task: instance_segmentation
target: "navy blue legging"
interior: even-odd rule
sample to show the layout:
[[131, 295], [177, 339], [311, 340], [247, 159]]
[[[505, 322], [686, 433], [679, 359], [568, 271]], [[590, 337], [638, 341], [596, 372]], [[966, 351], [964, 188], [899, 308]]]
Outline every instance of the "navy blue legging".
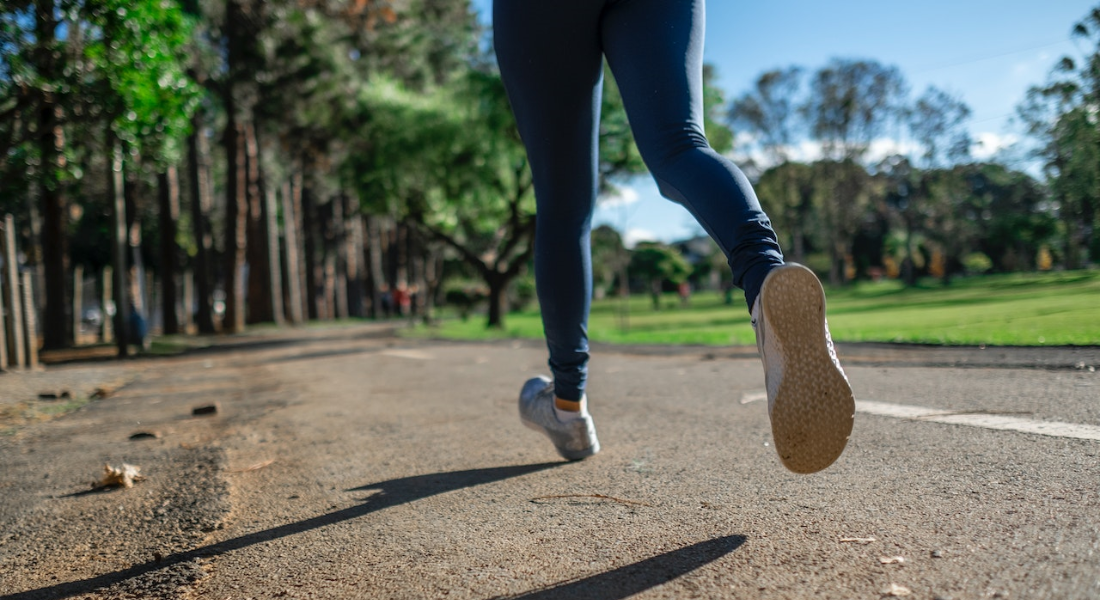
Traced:
[[734, 164], [711, 149], [704, 135], [702, 74], [705, 0], [494, 0], [494, 36], [499, 66], [532, 168], [537, 202], [535, 277], [557, 397], [578, 401], [584, 393], [588, 359], [587, 322], [592, 292], [590, 248], [591, 218], [597, 197], [599, 117], [604, 56], [617, 80], [640, 153], [664, 196], [685, 206], [726, 254], [735, 285], [744, 289], [750, 308], [768, 271], [784, 262], [776, 236], [746, 177]]

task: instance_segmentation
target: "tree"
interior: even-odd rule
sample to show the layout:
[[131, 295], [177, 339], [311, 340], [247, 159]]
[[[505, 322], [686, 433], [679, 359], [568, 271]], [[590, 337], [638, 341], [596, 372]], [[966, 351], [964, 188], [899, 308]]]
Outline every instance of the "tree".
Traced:
[[789, 253], [795, 262], [804, 262], [805, 258], [808, 238], [813, 230], [808, 224], [817, 209], [816, 199], [823, 195], [817, 189], [825, 183], [821, 175], [821, 169], [816, 166], [795, 162], [782, 162], [761, 174], [755, 186], [757, 194], [778, 235], [787, 237]]
[[736, 128], [742, 128], [752, 134], [755, 143], [766, 155], [770, 167], [776, 167], [788, 161], [799, 122], [798, 97], [802, 84], [802, 69], [797, 67], [767, 71], [758, 77], [752, 90], [745, 93], [732, 103], [729, 113], [730, 122]]
[[660, 310], [660, 295], [665, 281], [678, 285], [685, 281], [692, 271], [691, 267], [679, 252], [663, 244], [648, 242], [642, 242], [632, 252], [628, 270], [631, 275], [646, 282], [648, 286], [652, 301], [654, 310]]
[[906, 86], [903, 76], [896, 68], [865, 60], [835, 59], [815, 73], [812, 79], [810, 97], [801, 109], [809, 123], [812, 137], [821, 144], [832, 193], [821, 194], [824, 225], [830, 238], [830, 281], [836, 285], [845, 280], [847, 256], [862, 208], [861, 201], [866, 199], [865, 189], [866, 173], [861, 164], [872, 144], [899, 113]]
[[[41, 229], [46, 301], [43, 324], [46, 348], [65, 346], [71, 336], [68, 330], [67, 247], [70, 186], [83, 177], [88, 155], [111, 155], [102, 151], [116, 139], [128, 149], [127, 154], [152, 164], [165, 165], [179, 157], [174, 142], [186, 124], [197, 95], [182, 71], [182, 48], [192, 29], [177, 5], [153, 0], [136, 1], [104, 0], [77, 2], [66, 0], [37, 0], [6, 3], [0, 11], [0, 44], [4, 49], [0, 63], [0, 111], [12, 125], [0, 126], [6, 156], [22, 158], [21, 164], [8, 163], [4, 169], [17, 177], [36, 180], [43, 222]], [[107, 140], [93, 134], [96, 127], [107, 131]]]
[[1100, 224], [1100, 132], [1096, 116], [1100, 106], [1100, 8], [1095, 8], [1073, 28], [1073, 35], [1089, 43], [1090, 53], [1078, 60], [1067, 56], [1059, 62], [1046, 85], [1032, 87], [1017, 111], [1027, 130], [1040, 144], [1034, 153], [1043, 161], [1062, 225], [1064, 262], [1067, 268], [1078, 268], [1089, 259], [1093, 247], [1100, 254], [1100, 242], [1094, 232]]
[[933, 86], [929, 86], [925, 91], [906, 112], [906, 120], [910, 133], [921, 149], [920, 161], [925, 169], [943, 165], [942, 160], [952, 163], [969, 157], [972, 141], [964, 126], [971, 113], [969, 107], [961, 100]]
[[591, 235], [591, 248], [594, 296], [601, 298], [610, 292], [615, 282], [619, 280], [621, 285], [626, 286], [623, 270], [629, 262], [629, 251], [624, 247], [622, 238], [618, 231], [608, 225], [602, 225], [593, 229]]

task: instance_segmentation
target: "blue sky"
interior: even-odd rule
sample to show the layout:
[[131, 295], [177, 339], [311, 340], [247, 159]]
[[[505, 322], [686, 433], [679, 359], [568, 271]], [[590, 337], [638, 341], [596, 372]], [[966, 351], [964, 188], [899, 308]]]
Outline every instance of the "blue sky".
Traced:
[[[811, 71], [835, 57], [872, 59], [899, 67], [916, 95], [932, 84], [962, 98], [973, 111], [968, 125], [973, 137], [985, 143], [974, 151], [987, 154], [1021, 137], [1010, 119], [1029, 86], [1043, 83], [1054, 64], [1065, 54], [1077, 56], [1086, 48], [1070, 37], [1071, 28], [1096, 4], [1096, 0], [928, 0], [916, 3], [881, 0], [846, 0], [837, 3], [817, 0], [708, 1], [705, 59], [717, 67], [720, 85], [729, 99], [746, 92], [763, 71], [797, 64]], [[646, 238], [670, 241], [702, 232], [683, 208], [660, 197], [649, 178], [638, 178], [627, 186], [621, 198], [602, 203], [595, 216], [596, 223], [608, 223], [635, 239]], [[473, 0], [475, 7], [489, 23], [491, 0]]]

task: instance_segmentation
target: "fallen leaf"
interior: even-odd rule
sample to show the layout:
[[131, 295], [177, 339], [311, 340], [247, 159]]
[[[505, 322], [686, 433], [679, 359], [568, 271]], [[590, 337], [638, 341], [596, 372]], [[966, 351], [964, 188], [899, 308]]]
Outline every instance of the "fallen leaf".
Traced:
[[839, 543], [848, 543], [869, 544], [878, 541], [873, 537], [862, 538], [856, 537], [848, 537], [844, 538], [840, 538]]
[[238, 469], [230, 472], [233, 473], [241, 473], [255, 471], [269, 466], [276, 461], [272, 459], [253, 464], [243, 469]]
[[134, 482], [143, 481], [146, 477], [140, 474], [140, 466], [136, 466], [123, 463], [120, 467], [116, 468], [109, 465], [104, 465], [105, 473], [103, 479], [97, 484], [101, 487], [121, 486], [127, 488], [133, 487]]
[[905, 564], [905, 558], [901, 556], [894, 556], [892, 557], [880, 557], [879, 560], [881, 564]]
[[882, 592], [884, 595], [894, 597], [902, 597], [911, 595], [912, 591], [908, 588], [891, 583], [889, 588]]

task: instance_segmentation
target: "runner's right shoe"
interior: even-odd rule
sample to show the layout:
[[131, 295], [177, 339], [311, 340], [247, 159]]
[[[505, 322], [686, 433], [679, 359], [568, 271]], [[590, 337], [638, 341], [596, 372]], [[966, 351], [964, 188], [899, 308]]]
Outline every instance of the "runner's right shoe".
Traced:
[[770, 271], [752, 308], [752, 323], [757, 335], [758, 350], [764, 364], [769, 408], [775, 446], [782, 463], [793, 472], [806, 474], [819, 471], [831, 465], [843, 452], [853, 428], [855, 407], [852, 390], [836, 356], [825, 316], [825, 297], [821, 284], [812, 271], [801, 265], [789, 263]]
[[560, 420], [555, 411], [553, 382], [545, 376], [538, 376], [527, 381], [521, 390], [519, 398], [519, 411], [521, 420], [524, 425], [549, 437], [560, 455], [569, 460], [580, 460], [593, 455], [600, 450], [592, 418], [587, 412], [586, 408], [582, 408], [577, 418], [566, 421]]

